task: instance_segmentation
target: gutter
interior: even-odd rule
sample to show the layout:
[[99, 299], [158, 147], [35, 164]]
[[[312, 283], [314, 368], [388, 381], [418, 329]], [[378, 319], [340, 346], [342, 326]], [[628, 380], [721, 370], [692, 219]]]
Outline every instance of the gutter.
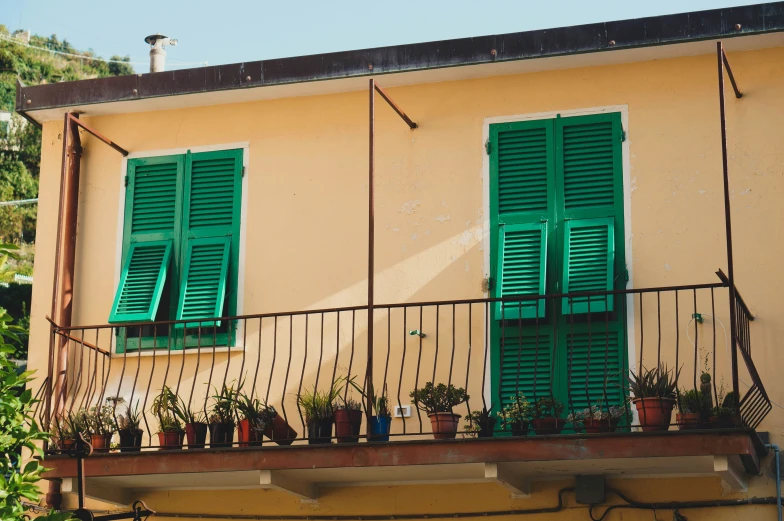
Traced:
[[17, 86], [16, 111], [22, 114], [41, 110], [211, 92], [398, 73], [602, 52], [770, 33], [784, 31], [784, 1], [771, 3], [549, 29], [339, 52], [170, 71], [30, 86]]

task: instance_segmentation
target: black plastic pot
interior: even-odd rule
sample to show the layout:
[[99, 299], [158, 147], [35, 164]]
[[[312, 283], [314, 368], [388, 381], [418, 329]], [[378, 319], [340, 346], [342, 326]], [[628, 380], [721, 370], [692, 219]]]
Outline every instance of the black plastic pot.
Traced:
[[330, 444], [331, 442], [333, 428], [334, 422], [334, 418], [327, 418], [329, 419], [309, 420], [308, 423], [308, 440], [309, 444]]
[[231, 447], [233, 442], [235, 426], [233, 423], [215, 423], [209, 425], [210, 433], [210, 448]]
[[139, 452], [141, 447], [143, 432], [141, 429], [131, 430], [130, 428], [125, 430], [119, 430], [118, 432], [120, 440], [120, 452]]

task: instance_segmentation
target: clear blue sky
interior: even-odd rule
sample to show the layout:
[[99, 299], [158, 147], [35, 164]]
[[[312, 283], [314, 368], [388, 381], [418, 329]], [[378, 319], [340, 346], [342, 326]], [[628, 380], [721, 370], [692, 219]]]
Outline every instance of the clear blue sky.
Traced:
[[[527, 0], [402, 0], [396, 1], [314, 0], [286, 1], [250, 0], [162, 0], [154, 1], [84, 0], [0, 0], [0, 23], [12, 29], [24, 28], [41, 35], [57, 34], [81, 50], [91, 48], [101, 56], [130, 55], [133, 61], [148, 63], [147, 47], [143, 40], [146, 35], [159, 32], [179, 39], [179, 45], [168, 52], [168, 68], [180, 68], [184, 62], [207, 62], [211, 65], [454, 38], [513, 32], [757, 3], [740, 0], [601, 0], [554, 0], [534, 2]], [[147, 66], [137, 66], [137, 71], [146, 72]]]

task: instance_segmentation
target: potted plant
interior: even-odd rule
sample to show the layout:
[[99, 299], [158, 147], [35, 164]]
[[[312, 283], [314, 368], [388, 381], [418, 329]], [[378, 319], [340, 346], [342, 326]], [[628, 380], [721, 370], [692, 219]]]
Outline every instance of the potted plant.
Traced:
[[184, 430], [177, 414], [177, 398], [175, 394], [169, 387], [164, 385], [159, 394], [153, 401], [151, 408], [152, 415], [157, 419], [159, 428], [158, 433], [160, 450], [166, 450], [181, 449], [184, 435]]
[[265, 428], [264, 435], [279, 445], [291, 445], [297, 437], [298, 433], [288, 424], [283, 416], [279, 414], [273, 406], [269, 405], [267, 407], [267, 412], [269, 415], [270, 421]]
[[113, 415], [113, 408], [108, 405], [91, 407], [88, 412], [87, 419], [87, 424], [90, 435], [90, 442], [95, 452], [108, 452], [111, 444], [111, 439], [116, 429], [116, 426]]
[[372, 392], [371, 399], [374, 415], [371, 416], [370, 431], [372, 441], [389, 441], [389, 436], [391, 425], [391, 421], [392, 415], [389, 408], [389, 399], [386, 386], [384, 386], [381, 394], [377, 396]]
[[543, 397], [536, 401], [534, 408], [534, 418], [532, 421], [532, 425], [537, 435], [547, 435], [560, 434], [567, 422], [561, 418], [564, 408], [563, 404], [559, 401], [552, 397]]
[[736, 392], [732, 391], [723, 396], [723, 385], [719, 392], [718, 401], [721, 405], [718, 405], [712, 409], [709, 421], [711, 428], [735, 428], [739, 423], [737, 409], [737, 397]]
[[643, 367], [640, 374], [632, 374], [627, 378], [631, 392], [634, 396], [633, 402], [637, 409], [641, 427], [644, 432], [668, 430], [672, 413], [676, 400], [676, 382], [680, 371], [673, 372], [667, 369], [666, 365], [661, 364], [654, 369], [648, 370]]
[[233, 385], [228, 385], [224, 382], [219, 393], [216, 388], [209, 417], [210, 445], [211, 448], [223, 447], [230, 447], [233, 443], [238, 392]]
[[240, 392], [236, 406], [238, 422], [238, 437], [239, 447], [262, 445], [263, 433], [272, 420], [267, 405], [257, 398], [256, 399]]
[[504, 430], [510, 428], [513, 436], [522, 436], [527, 435], [530, 423], [533, 413], [533, 407], [521, 391], [516, 394], [510, 396], [509, 401], [498, 414], [501, 419], [501, 423]]
[[485, 406], [481, 411], [477, 410], [470, 413], [466, 418], [467, 421], [464, 427], [466, 432], [470, 435], [480, 438], [488, 438], [493, 437], [496, 419], [490, 411]]
[[618, 406], [612, 406], [604, 408], [600, 405], [593, 405], [589, 407], [568, 415], [566, 421], [572, 424], [576, 432], [580, 428], [589, 434], [612, 432], [617, 424], [625, 413], [624, 407]]
[[678, 412], [676, 415], [676, 422], [680, 430], [699, 429], [703, 424], [705, 412], [710, 410], [706, 396], [701, 390], [693, 389], [684, 392], [677, 390], [677, 400]]
[[427, 382], [424, 387], [411, 392], [410, 396], [413, 400], [416, 407], [426, 413], [430, 419], [433, 433], [435, 439], [450, 439], [455, 438], [459, 422], [460, 416], [452, 412], [454, 407], [467, 401], [469, 397], [464, 388], [458, 388], [451, 384], [447, 385], [441, 384], [435, 385], [431, 382]]
[[183, 422], [188, 449], [203, 449], [206, 445], [206, 438], [208, 429], [208, 425], [206, 421], [206, 416], [203, 411], [191, 408], [190, 404], [186, 404], [182, 398], [179, 398], [176, 410], [176, 416]]
[[120, 414], [117, 418], [117, 422], [118, 432], [120, 440], [119, 447], [120, 452], [139, 452], [142, 443], [143, 431], [140, 427], [141, 417], [139, 412], [137, 403], [136, 408], [128, 405], [124, 414]]
[[52, 439], [54, 440], [58, 448], [63, 451], [68, 451], [73, 449], [75, 445], [75, 436], [70, 416], [63, 415], [54, 418], [51, 428]]
[[362, 390], [355, 384], [355, 377], [344, 377], [339, 380], [344, 383], [339, 393], [338, 404], [334, 412], [335, 420], [335, 435], [338, 443], [355, 443], [359, 441], [359, 437], [362, 420], [362, 403], [349, 395], [349, 387], [352, 387], [362, 395]]
[[298, 404], [304, 414], [307, 425], [308, 444], [327, 444], [331, 443], [332, 434], [334, 423], [335, 402], [339, 395], [340, 388], [339, 382], [335, 382], [331, 388], [327, 391], [320, 391], [314, 387], [311, 391], [306, 391], [297, 397]]

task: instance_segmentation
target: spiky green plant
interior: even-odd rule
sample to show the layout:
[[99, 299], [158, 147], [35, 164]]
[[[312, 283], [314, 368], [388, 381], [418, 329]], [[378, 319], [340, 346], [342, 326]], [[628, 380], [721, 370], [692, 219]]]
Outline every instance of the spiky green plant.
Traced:
[[653, 369], [647, 369], [643, 366], [639, 374], [632, 373], [627, 379], [629, 384], [629, 389], [636, 398], [652, 398], [675, 399], [677, 382], [680, 371], [669, 370], [665, 364], [661, 364]]

